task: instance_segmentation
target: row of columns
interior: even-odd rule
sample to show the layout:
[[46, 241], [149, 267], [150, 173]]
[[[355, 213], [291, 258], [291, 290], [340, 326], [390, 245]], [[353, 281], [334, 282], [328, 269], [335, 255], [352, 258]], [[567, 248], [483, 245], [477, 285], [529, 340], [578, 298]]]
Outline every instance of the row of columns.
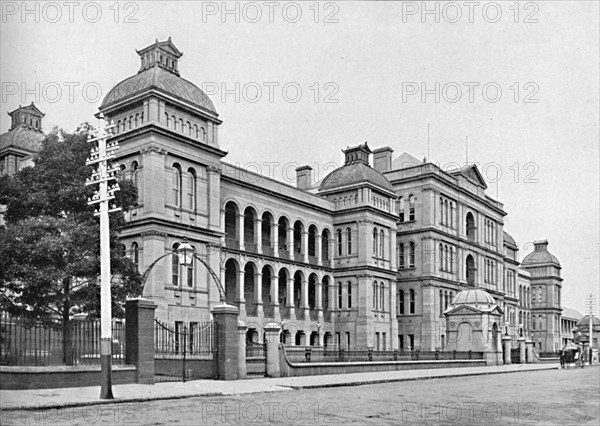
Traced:
[[[327, 253], [329, 258], [322, 260], [322, 236], [315, 234], [315, 256], [318, 264], [321, 264], [323, 260], [332, 261], [333, 247], [333, 240], [329, 239], [327, 243], [329, 245]], [[270, 241], [274, 256], [279, 257], [279, 223], [271, 223]], [[262, 219], [254, 219], [254, 229], [255, 241], [251, 242], [257, 245], [257, 251], [262, 254]], [[241, 214], [237, 216], [237, 225], [239, 236], [239, 246], [240, 250], [245, 251], [245, 246], [244, 231], [245, 227], [244, 220], [244, 215]], [[302, 231], [301, 245], [302, 249], [302, 262], [308, 263], [308, 240], [309, 231]], [[289, 226], [286, 230], [287, 236], [286, 241], [289, 253], [294, 254], [294, 228]], [[225, 212], [223, 209], [222, 214], [222, 223], [225, 223]]]

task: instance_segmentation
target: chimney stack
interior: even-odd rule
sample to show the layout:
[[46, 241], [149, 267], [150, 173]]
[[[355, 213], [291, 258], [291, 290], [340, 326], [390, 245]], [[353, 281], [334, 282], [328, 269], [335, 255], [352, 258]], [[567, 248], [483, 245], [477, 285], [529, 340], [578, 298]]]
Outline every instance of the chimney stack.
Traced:
[[386, 147], [378, 148], [373, 151], [374, 159], [374, 163], [373, 168], [378, 171], [382, 173], [386, 172], [391, 171], [392, 167], [392, 157], [393, 149], [387, 145]]
[[298, 189], [303, 190], [307, 190], [311, 188], [312, 182], [312, 168], [307, 165], [296, 168], [296, 185]]

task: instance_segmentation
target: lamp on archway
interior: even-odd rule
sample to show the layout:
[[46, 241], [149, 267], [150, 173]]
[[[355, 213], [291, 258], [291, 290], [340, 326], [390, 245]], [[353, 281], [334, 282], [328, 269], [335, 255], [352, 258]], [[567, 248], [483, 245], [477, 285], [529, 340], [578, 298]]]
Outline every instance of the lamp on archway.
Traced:
[[177, 249], [177, 254], [180, 264], [184, 267], [191, 267], [193, 262], [194, 256], [194, 250], [192, 246], [185, 240]]

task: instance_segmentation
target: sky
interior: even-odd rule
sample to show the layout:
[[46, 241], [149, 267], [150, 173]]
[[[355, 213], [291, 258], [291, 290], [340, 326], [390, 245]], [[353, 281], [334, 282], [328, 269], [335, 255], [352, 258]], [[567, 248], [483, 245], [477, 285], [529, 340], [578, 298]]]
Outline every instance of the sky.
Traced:
[[382, 2], [137, 2], [24, 2], [0, 0], [2, 19], [0, 29], [1, 133], [10, 129], [10, 119], [6, 113], [33, 101], [45, 114], [44, 131], [56, 126], [72, 131], [80, 122], [93, 121], [102, 98], [113, 85], [137, 72], [140, 65], [136, 50], [169, 37], [184, 54], [179, 63], [180, 74], [208, 92], [223, 122], [219, 130], [220, 147], [229, 152], [225, 160], [292, 184], [296, 165], [312, 165], [317, 180], [343, 160], [341, 149], [367, 141], [371, 148], [390, 146], [396, 156], [406, 152], [446, 167], [477, 162], [488, 184], [487, 194], [502, 201], [507, 212], [504, 228], [519, 243], [521, 259], [532, 250], [534, 240], [546, 239], [563, 266], [563, 305], [584, 312], [586, 296], [594, 293], [598, 312], [600, 280], [599, 143], [599, 2], [590, 1], [480, 2]]

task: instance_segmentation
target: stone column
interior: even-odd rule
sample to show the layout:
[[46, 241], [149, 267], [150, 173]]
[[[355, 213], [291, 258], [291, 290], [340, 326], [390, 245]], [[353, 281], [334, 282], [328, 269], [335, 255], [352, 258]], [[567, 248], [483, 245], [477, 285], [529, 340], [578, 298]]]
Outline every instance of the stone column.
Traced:
[[238, 354], [238, 367], [237, 371], [238, 375], [237, 379], [243, 379], [247, 378], [246, 353], [246, 337], [247, 327], [243, 321], [238, 321], [237, 332]]
[[537, 358], [534, 354], [533, 342], [529, 339], [525, 341], [526, 347], [527, 363], [538, 363], [538, 359]]
[[301, 235], [302, 251], [303, 261], [308, 264], [308, 232], [305, 230]]
[[276, 321], [280, 321], [281, 319], [279, 309], [279, 290], [278, 286], [279, 282], [279, 279], [277, 275], [273, 274], [271, 277], [271, 303], [273, 306], [273, 316]]
[[274, 223], [272, 226], [271, 239], [273, 248], [274, 256], [277, 257], [279, 256], [278, 237], [278, 235], [279, 227], [277, 223]]
[[217, 340], [217, 378], [220, 380], [234, 380], [238, 378], [238, 358], [239, 354], [238, 341], [238, 309], [230, 305], [218, 305], [212, 311], [213, 317], [216, 324]]
[[315, 288], [316, 293], [315, 296], [316, 308], [318, 312], [319, 320], [321, 323], [322, 321], [323, 314], [322, 297], [322, 281], [318, 281], [316, 284], [316, 290]]
[[301, 301], [300, 305], [303, 311], [303, 319], [308, 321], [309, 320], [310, 320], [309, 308], [308, 299], [308, 281], [306, 277], [304, 277], [301, 283]]
[[504, 361], [504, 365], [511, 365], [511, 342], [512, 340], [510, 336], [503, 336], [502, 341], [502, 346], [504, 354], [503, 361]]
[[290, 319], [294, 320], [295, 319], [295, 315], [294, 294], [293, 289], [294, 291], [294, 282], [293, 278], [288, 278], [287, 283], [286, 294], [287, 292], [287, 305], [290, 309]]
[[266, 375], [269, 377], [280, 377], [280, 368], [278, 348], [279, 342], [280, 326], [275, 323], [267, 323], [264, 328], [266, 342]]
[[262, 316], [263, 312], [262, 288], [262, 273], [259, 272], [255, 274], [254, 278], [255, 284], [254, 293], [255, 297], [254, 298], [257, 305], [257, 315], [258, 317]]
[[320, 265], [322, 264], [322, 235], [315, 235], [315, 253], [317, 261], [317, 264]]
[[245, 303], [245, 276], [244, 271], [240, 269], [237, 273], [238, 273], [237, 288], [236, 287], [237, 293], [237, 301], [239, 304], [239, 314], [244, 318], [246, 314]]
[[139, 299], [131, 299], [126, 301], [126, 349], [125, 360], [126, 364], [133, 364], [137, 366], [136, 377], [136, 383], [150, 384], [154, 384], [154, 321], [156, 305], [150, 300], [138, 298]]
[[525, 364], [526, 362], [526, 347], [525, 338], [521, 337], [518, 338], [520, 355], [519, 362], [521, 364]]
[[243, 251], [245, 250], [244, 243], [244, 216], [245, 215], [241, 214], [237, 216], [238, 220], [239, 244], [239, 249]]
[[290, 259], [294, 259], [294, 231], [293, 227], [289, 227], [287, 230], [287, 250], [290, 255]]
[[258, 218], [255, 220], [254, 227], [255, 237], [256, 241], [255, 242], [257, 245], [257, 252], [261, 254], [262, 254], [262, 219]]

